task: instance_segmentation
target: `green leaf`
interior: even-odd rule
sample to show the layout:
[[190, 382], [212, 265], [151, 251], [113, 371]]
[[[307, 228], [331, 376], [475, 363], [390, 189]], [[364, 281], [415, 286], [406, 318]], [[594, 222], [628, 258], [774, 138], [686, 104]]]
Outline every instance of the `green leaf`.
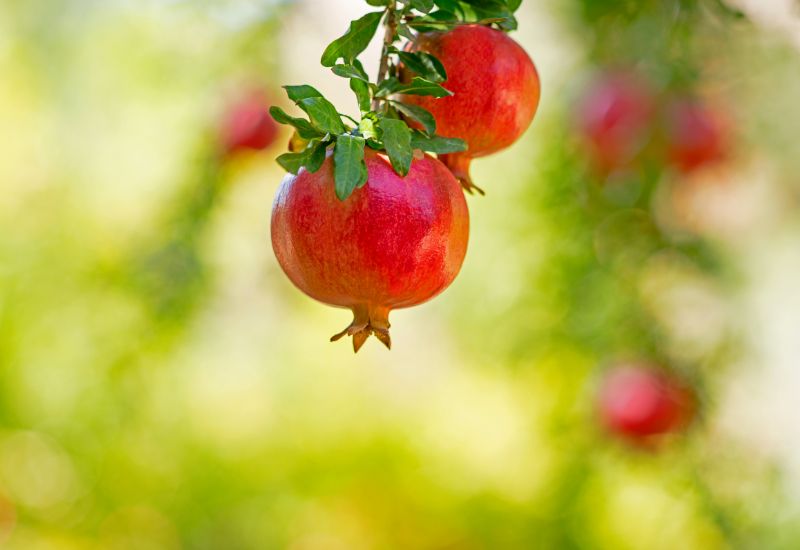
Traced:
[[360, 60], [356, 59], [352, 60], [352, 64], [363, 75], [369, 80], [367, 73], [363, 65]]
[[279, 165], [283, 167], [286, 171], [296, 175], [302, 167], [307, 162], [307, 155], [303, 152], [293, 153], [285, 153], [277, 157], [276, 161], [277, 161]]
[[522, 1], [523, 0], [506, 0], [506, 3], [509, 10], [513, 13], [517, 11], [521, 5]]
[[301, 118], [292, 117], [280, 108], [276, 106], [272, 106], [269, 111], [274, 120], [279, 123], [293, 126], [301, 137], [305, 139], [312, 139], [320, 136], [325, 133], [313, 127], [309, 121]]
[[379, 124], [383, 132], [382, 139], [394, 170], [403, 177], [407, 175], [410, 168], [413, 157], [413, 149], [411, 145], [411, 131], [403, 120], [381, 117]]
[[406, 24], [419, 32], [426, 32], [449, 29], [453, 26], [452, 23], [460, 18], [453, 11], [437, 10], [425, 16], [415, 18]]
[[439, 9], [429, 12], [427, 15], [413, 19], [411, 26], [425, 32], [438, 29], [447, 28], [442, 22], [449, 22], [461, 20], [466, 21], [468, 16], [461, 3], [457, 0], [434, 0], [434, 4]]
[[350, 196], [355, 188], [363, 185], [367, 180], [367, 170], [364, 158], [364, 152], [365, 142], [364, 138], [347, 134], [338, 136], [335, 147], [334, 158], [335, 191], [339, 200], [345, 200]]
[[438, 98], [450, 96], [454, 94], [439, 84], [420, 77], [413, 77], [411, 84], [405, 84], [393, 85], [389, 91], [377, 94], [380, 98], [392, 93], [401, 93], [409, 95], [432, 96]]
[[386, 6], [389, 4], [389, 0], [366, 0], [367, 3], [372, 6], [378, 7], [382, 6]]
[[424, 13], [429, 13], [434, 7], [434, 0], [411, 0], [410, 3], [413, 8], [420, 11]]
[[324, 132], [334, 134], [339, 134], [345, 132], [345, 127], [334, 105], [322, 97], [310, 97], [300, 101], [298, 104], [309, 116], [313, 125]]
[[461, 2], [470, 6], [475, 9], [486, 10], [500, 10], [505, 9], [507, 4], [507, 0], [460, 0]]
[[376, 115], [372, 114], [368, 116], [366, 116], [359, 122], [358, 130], [361, 136], [364, 137], [367, 142], [374, 141], [377, 137], [377, 131], [374, 119]]
[[505, 17], [504, 21], [498, 24], [503, 30], [508, 31], [512, 31], [518, 29], [518, 20], [510, 13]]
[[397, 34], [402, 37], [412, 41], [416, 39], [416, 37], [411, 29], [408, 25], [404, 24], [399, 24], [397, 28]]
[[323, 95], [317, 90], [311, 86], [307, 85], [288, 85], [283, 87], [286, 91], [288, 96], [293, 102], [298, 103], [304, 99], [315, 97], [323, 97]]
[[436, 122], [434, 116], [427, 110], [419, 106], [395, 101], [391, 101], [392, 106], [398, 111], [404, 115], [416, 121], [422, 125], [428, 135], [434, 135], [436, 131]]
[[356, 95], [360, 111], [365, 112], [370, 111], [370, 106], [371, 100], [369, 84], [361, 80], [351, 79], [350, 84], [350, 88]]
[[327, 143], [317, 140], [312, 140], [303, 151], [295, 153], [286, 153], [279, 156], [276, 160], [284, 169], [293, 174], [298, 174], [301, 168], [305, 167], [310, 172], [316, 172], [321, 166], [325, 159], [326, 153]]
[[323, 66], [330, 67], [334, 65], [339, 58], [344, 59], [345, 63], [351, 63], [360, 53], [364, 51], [373, 37], [384, 13], [384, 11], [370, 13], [357, 20], [351, 22], [349, 29], [344, 35], [337, 39], [328, 46], [322, 55], [321, 62]]
[[442, 10], [455, 14], [460, 11], [463, 16], [463, 10], [459, 4], [458, 0], [434, 0], [434, 4]]
[[475, 14], [478, 19], [503, 19], [503, 22], [497, 23], [503, 30], [513, 30], [517, 28], [517, 22], [507, 0], [461, 0], [462, 2], [471, 6]]
[[433, 82], [441, 83], [445, 81], [447, 77], [446, 70], [440, 61], [435, 57], [425, 52], [409, 52], [397, 51], [398, 58], [413, 72]]
[[461, 139], [438, 136], [429, 137], [416, 130], [411, 137], [411, 145], [413, 149], [420, 149], [424, 151], [440, 154], [445, 154], [461, 152], [467, 150], [467, 143]]
[[374, 95], [377, 97], [384, 97], [392, 94], [396, 89], [402, 85], [398, 78], [394, 77], [391, 77], [384, 80], [379, 86], [375, 87]]
[[[308, 161], [305, 166], [308, 171], [312, 173], [317, 172], [325, 161], [328, 143], [324, 142], [318, 142], [308, 154]], [[311, 147], [310, 143], [309, 147]]]
[[331, 68], [332, 72], [338, 76], [345, 78], [353, 78], [361, 80], [365, 82], [369, 82], [369, 77], [355, 66], [348, 64], [339, 64]]

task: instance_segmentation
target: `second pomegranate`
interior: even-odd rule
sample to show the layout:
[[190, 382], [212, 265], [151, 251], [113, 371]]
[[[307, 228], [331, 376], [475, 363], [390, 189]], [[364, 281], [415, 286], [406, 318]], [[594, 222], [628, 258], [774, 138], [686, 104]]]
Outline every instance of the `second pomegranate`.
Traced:
[[448, 75], [444, 85], [454, 95], [440, 99], [424, 96], [404, 96], [402, 101], [425, 108], [433, 114], [437, 124], [437, 133], [449, 137], [460, 138], [467, 142], [468, 148], [465, 152], [441, 155], [439, 159], [446, 164], [468, 192], [483, 192], [472, 180], [469, 171], [472, 159], [494, 153], [510, 146], [522, 135], [532, 122], [539, 104], [540, 92], [540, 79], [534, 63], [522, 47], [504, 32], [483, 25], [462, 25], [446, 32], [433, 32], [420, 34], [411, 46], [412, 51], [420, 51], [432, 54], [441, 61]]

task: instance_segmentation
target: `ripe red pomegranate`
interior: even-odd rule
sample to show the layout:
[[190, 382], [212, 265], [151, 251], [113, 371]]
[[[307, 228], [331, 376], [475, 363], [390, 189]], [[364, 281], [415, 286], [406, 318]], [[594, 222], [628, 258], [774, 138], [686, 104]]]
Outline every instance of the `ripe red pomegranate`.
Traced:
[[224, 151], [228, 155], [247, 150], [262, 150], [267, 148], [275, 141], [279, 132], [277, 123], [273, 120], [269, 113], [269, 104], [264, 93], [260, 91], [253, 91], [231, 105], [223, 120], [221, 131], [221, 140]]
[[645, 443], [655, 436], [679, 431], [687, 425], [693, 416], [694, 408], [694, 397], [688, 387], [679, 380], [661, 369], [646, 365], [632, 364], [614, 368], [604, 380], [600, 394], [599, 406], [602, 419], [610, 431], [634, 442]]
[[342, 202], [335, 196], [333, 163], [330, 153], [319, 171], [313, 174], [303, 169], [296, 176], [288, 174], [281, 185], [273, 206], [271, 229], [273, 248], [283, 270], [298, 288], [317, 301], [353, 310], [354, 321], [348, 328], [333, 337], [332, 341], [351, 334], [356, 353], [372, 333], [387, 346], [391, 346], [388, 317], [390, 310], [417, 305], [437, 295], [450, 285], [458, 273], [465, 257], [469, 230], [469, 217], [465, 199], [457, 181], [442, 163], [427, 155], [414, 161], [406, 178], [398, 176], [384, 155], [367, 148], [365, 156], [369, 181]]
[[540, 97], [540, 80], [534, 64], [528, 55], [516, 42], [503, 32], [482, 25], [463, 25], [446, 32], [421, 33], [410, 49], [429, 53], [437, 57], [445, 67], [448, 77], [444, 85], [455, 95], [440, 99], [424, 96], [404, 96], [403, 102], [419, 105], [432, 113], [437, 121], [437, 133], [443, 136], [464, 139], [468, 145], [468, 151], [439, 156], [467, 190], [482, 192], [472, 181], [468, 171], [472, 159], [494, 153], [513, 144], [531, 124], [537, 109]]
[[647, 82], [637, 74], [630, 72], [608, 72], [595, 79], [586, 90], [577, 107], [577, 126], [587, 146], [589, 154], [596, 168], [603, 173], [609, 173], [628, 166], [646, 146], [650, 138], [656, 101], [654, 95]]
[[693, 98], [681, 98], [670, 101], [665, 112], [665, 130], [669, 160], [679, 170], [685, 173], [691, 172], [697, 168], [717, 162], [725, 158], [728, 147], [727, 139], [728, 125], [721, 114], [700, 100]]

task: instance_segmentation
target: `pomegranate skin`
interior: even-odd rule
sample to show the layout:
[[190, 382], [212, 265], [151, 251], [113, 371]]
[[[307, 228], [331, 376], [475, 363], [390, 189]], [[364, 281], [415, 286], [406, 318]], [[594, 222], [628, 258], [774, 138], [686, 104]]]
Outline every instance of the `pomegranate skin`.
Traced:
[[650, 366], [634, 365], [626, 365], [614, 369], [604, 381], [600, 394], [599, 407], [602, 419], [609, 431], [633, 442], [646, 443], [654, 437], [681, 430], [689, 423], [693, 415], [694, 407], [693, 395], [685, 385], [662, 370]]
[[289, 174], [282, 182], [273, 205], [271, 228], [273, 249], [282, 268], [292, 282], [304, 293], [323, 303], [353, 310], [354, 322], [331, 340], [351, 334], [356, 353], [371, 333], [390, 348], [388, 315], [390, 310], [418, 305], [434, 297], [450, 285], [460, 270], [466, 253], [469, 230], [469, 216], [465, 200], [457, 181], [442, 163], [428, 155], [413, 161], [408, 175], [404, 178], [396, 174], [385, 156], [367, 148], [365, 154], [369, 181], [342, 202], [335, 195], [333, 159], [330, 152], [319, 171], [313, 174], [303, 169], [296, 176]]
[[446, 32], [422, 33], [411, 47], [412, 51], [424, 51], [437, 57], [445, 67], [448, 78], [443, 85], [455, 95], [439, 99], [425, 96], [403, 96], [404, 102], [421, 106], [433, 114], [437, 123], [437, 133], [443, 136], [464, 139], [468, 145], [468, 151], [439, 157], [462, 183], [467, 190], [479, 190], [468, 175], [471, 159], [491, 154], [508, 147], [519, 139], [532, 122], [538, 107], [540, 96], [540, 80], [534, 63], [522, 47], [503, 32], [482, 25], [463, 25]]
[[607, 73], [595, 79], [586, 90], [576, 109], [578, 128], [583, 137], [593, 164], [601, 173], [608, 173], [627, 167], [646, 146], [650, 138], [656, 104], [655, 95], [646, 81], [635, 73], [621, 71]]
[[689, 173], [700, 167], [721, 161], [726, 157], [728, 124], [720, 114], [698, 99], [684, 98], [672, 101], [667, 107], [665, 121], [669, 160], [680, 172]]
[[224, 117], [221, 132], [221, 139], [224, 152], [228, 155], [247, 150], [258, 151], [268, 148], [275, 141], [279, 133], [278, 125], [269, 114], [268, 105], [264, 93], [255, 90], [231, 106]]

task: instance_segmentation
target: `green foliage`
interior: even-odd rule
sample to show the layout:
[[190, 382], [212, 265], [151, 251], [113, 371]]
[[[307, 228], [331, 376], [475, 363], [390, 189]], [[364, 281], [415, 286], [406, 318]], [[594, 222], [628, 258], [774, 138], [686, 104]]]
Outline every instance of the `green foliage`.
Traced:
[[334, 155], [335, 173], [335, 183], [336, 195], [340, 200], [344, 200], [352, 193], [354, 189], [365, 184], [367, 180], [367, 170], [364, 158], [365, 138], [345, 134], [337, 138]]
[[280, 108], [276, 106], [272, 106], [270, 109], [271, 116], [279, 123], [293, 126], [300, 136], [305, 139], [311, 139], [323, 135], [323, 132], [306, 119], [292, 117], [287, 114]]
[[373, 37], [385, 12], [376, 12], [368, 14], [357, 20], [352, 22], [347, 32], [328, 46], [322, 56], [321, 62], [323, 66], [332, 67], [340, 58], [346, 63], [352, 63], [366, 48]]
[[391, 53], [396, 53], [400, 61], [410, 70], [422, 77], [430, 81], [439, 83], [444, 82], [447, 78], [446, 70], [439, 60], [434, 56], [425, 52], [405, 52], [394, 49]]
[[447, 97], [453, 94], [441, 85], [418, 76], [415, 76], [410, 83], [402, 83], [397, 77], [392, 77], [385, 80], [378, 86], [374, 97], [381, 98], [387, 98], [392, 95], [397, 94], [427, 96], [431, 96], [437, 98]]
[[440, 136], [427, 136], [418, 131], [414, 130], [412, 134], [411, 144], [414, 149], [418, 149], [439, 154], [447, 154], [461, 152], [467, 149], [463, 140], [456, 138], [448, 138]]
[[[338, 153], [334, 157], [337, 196], [343, 201], [363, 182], [362, 159], [356, 152], [366, 146], [386, 152], [395, 171], [403, 177], [407, 174], [413, 159], [413, 148], [434, 153], [448, 153], [466, 150], [466, 143], [461, 140], [436, 135], [435, 117], [419, 106], [403, 104], [402, 96], [415, 95], [441, 98], [453, 95], [443, 84], [447, 78], [446, 69], [435, 56], [424, 52], [412, 52], [393, 46], [401, 36], [412, 41], [415, 36], [412, 27], [433, 19], [438, 27], [447, 29], [476, 17], [488, 24], [497, 24], [506, 29], [514, 28], [513, 13], [520, 3], [497, 0], [453, 3], [419, 0], [406, 2], [370, 2], [374, 6], [386, 6], [384, 11], [370, 13], [352, 22], [347, 32], [330, 44], [322, 55], [321, 63], [338, 76], [349, 80], [361, 113], [361, 120], [353, 128], [344, 122], [336, 107], [314, 88], [306, 85], [285, 87], [289, 97], [310, 119], [295, 118], [276, 108], [271, 109], [272, 116], [279, 123], [293, 126], [301, 138], [314, 141], [304, 150], [280, 155], [278, 163], [293, 174], [304, 167], [317, 169], [325, 148], [335, 143]], [[381, 61], [382, 73], [376, 82], [371, 82], [358, 58], [375, 35], [382, 18], [387, 27], [395, 31], [387, 34]], [[424, 134], [409, 127], [406, 119], [422, 125]], [[399, 69], [402, 63], [411, 76], [401, 77]]]
[[371, 96], [369, 83], [359, 79], [351, 79], [350, 83], [350, 87], [356, 96], [360, 111], [363, 114], [370, 113], [370, 108]]
[[408, 104], [398, 101], [391, 101], [391, 106], [396, 110], [405, 116], [423, 125], [424, 129], [427, 134], [433, 136], [436, 132], [436, 122], [434, 116], [427, 110], [416, 105]]
[[411, 131], [403, 121], [382, 116], [379, 120], [379, 125], [382, 131], [381, 135], [384, 146], [390, 158], [391, 163], [395, 171], [402, 176], [406, 176], [410, 168], [413, 155], [413, 151], [411, 145]]
[[434, 11], [427, 10], [424, 16], [415, 19], [407, 24], [422, 32], [444, 30], [452, 26], [454, 21], [477, 23], [494, 26], [506, 32], [517, 29], [517, 21], [514, 15], [521, 5], [521, 0], [434, 0], [434, 4], [438, 9]]
[[299, 152], [284, 153], [275, 159], [284, 169], [293, 174], [298, 174], [301, 168], [305, 168], [310, 172], [316, 172], [321, 166], [324, 161], [327, 141], [311, 139], [305, 149]]

